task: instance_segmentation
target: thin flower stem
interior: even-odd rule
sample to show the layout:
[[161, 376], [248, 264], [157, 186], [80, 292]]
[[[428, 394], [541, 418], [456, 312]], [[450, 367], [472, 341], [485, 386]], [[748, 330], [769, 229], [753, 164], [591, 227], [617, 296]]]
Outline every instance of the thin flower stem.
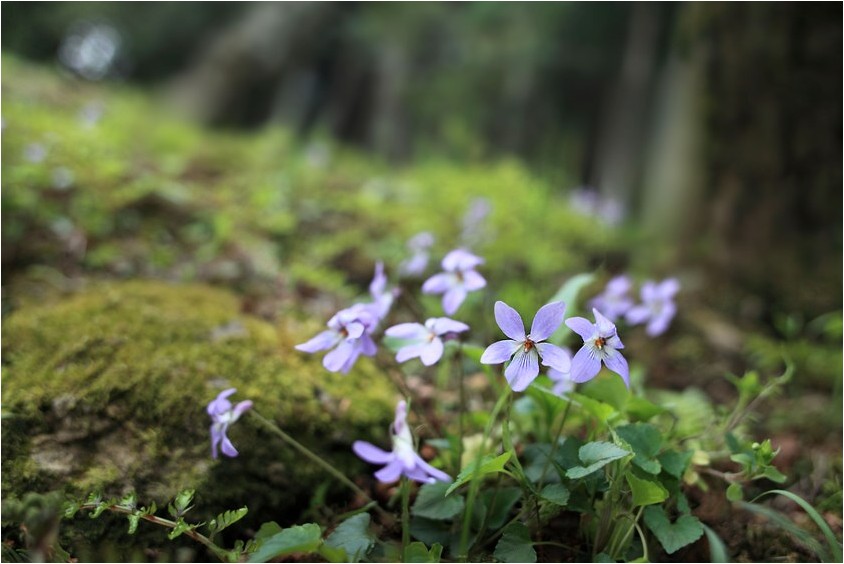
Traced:
[[[222, 561], [227, 561], [226, 554], [228, 551], [217, 545], [207, 537], [193, 530], [187, 530], [182, 533], [188, 537], [204, 545], [210, 550]], [[157, 525], [172, 529], [176, 528], [177, 524], [175, 521], [147, 514], [139, 514], [140, 518]], [[106, 509], [113, 512], [130, 515], [135, 514], [135, 511], [118, 505], [109, 505]], [[92, 510], [97, 508], [99, 504], [88, 503], [79, 506], [80, 510]]]
[[402, 560], [406, 562], [406, 551], [410, 541], [409, 503], [410, 491], [409, 482], [407, 478], [403, 476], [401, 479], [401, 486], [402, 520]]
[[463, 442], [465, 427], [464, 418], [466, 410], [465, 377], [462, 362], [462, 345], [455, 353], [453, 359], [455, 370], [459, 385], [459, 403], [458, 426], [457, 457], [456, 465], [459, 472], [462, 462]]
[[[256, 419], [272, 432], [303, 455], [316, 464], [354, 492], [362, 497], [369, 503], [375, 503], [364, 490], [363, 490], [342, 473], [319, 456], [297, 441], [281, 429], [273, 422], [260, 415], [256, 410], [252, 409], [247, 413], [252, 417]], [[376, 504], [374, 507], [382, 516], [388, 516], [390, 515]]]
[[610, 556], [617, 559], [620, 555], [616, 555], [616, 551], [623, 549], [625, 545], [629, 540], [632, 536], [634, 530], [643, 512], [644, 506], [641, 506], [635, 517], [632, 519], [630, 527], [622, 537], [620, 541], [617, 546], [613, 546]]
[[537, 489], [541, 490], [544, 484], [546, 475], [558, 448], [560, 438], [561, 438], [568, 415], [572, 404], [572, 400], [569, 400], [564, 411], [563, 416], [556, 434], [551, 446], [551, 449], [540, 476], [539, 484]]
[[465, 562], [468, 558], [468, 543], [471, 526], [471, 521], [475, 499], [477, 495], [480, 484], [478, 479], [480, 475], [481, 461], [486, 453], [486, 443], [496, 419], [510, 397], [510, 387], [507, 385], [495, 405], [485, 428], [479, 450], [479, 455], [476, 459], [476, 464], [472, 479], [469, 484], [469, 488], [461, 531], [458, 555], [459, 560]]
[[648, 551], [647, 543], [644, 532], [637, 521], [634, 526], [640, 538], [643, 550], [643, 562], [650, 562]]

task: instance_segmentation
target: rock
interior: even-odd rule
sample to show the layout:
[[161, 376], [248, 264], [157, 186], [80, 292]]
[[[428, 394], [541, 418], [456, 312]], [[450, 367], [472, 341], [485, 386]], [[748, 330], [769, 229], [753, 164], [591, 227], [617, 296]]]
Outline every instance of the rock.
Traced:
[[[51, 304], [26, 307], [10, 315], [3, 324], [3, 498], [22, 496], [25, 492], [61, 490], [78, 497], [99, 489], [109, 496], [135, 490], [141, 503], [164, 503], [182, 488], [197, 489], [197, 510], [212, 513], [248, 505], [251, 516], [247, 526], [257, 527], [259, 515], [282, 522], [295, 520], [316, 486], [332, 480], [321, 469], [307, 462], [247, 414], [228, 433], [241, 454], [238, 458], [211, 460], [206, 405], [223, 388], [236, 387], [235, 401], [254, 399], [254, 409], [351, 476], [366, 470], [349, 447], [358, 438], [384, 443], [396, 398], [391, 382], [364, 358], [348, 376], [329, 373], [322, 367], [319, 356], [306, 355], [293, 349], [320, 330], [319, 326], [285, 318], [280, 328], [240, 313], [236, 296], [207, 286], [137, 281], [98, 285]], [[347, 494], [332, 483], [332, 492]]]

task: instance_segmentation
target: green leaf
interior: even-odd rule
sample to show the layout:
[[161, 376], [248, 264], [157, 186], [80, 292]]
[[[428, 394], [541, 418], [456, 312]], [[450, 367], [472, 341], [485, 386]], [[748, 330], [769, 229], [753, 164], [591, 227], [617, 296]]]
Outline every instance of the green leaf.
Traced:
[[343, 522], [326, 538], [325, 542], [328, 546], [345, 551], [348, 561], [353, 562], [359, 562], [367, 553], [371, 549], [375, 542], [375, 538], [369, 529], [370, 522], [370, 518], [369, 514], [363, 513], [351, 517]]
[[598, 470], [613, 461], [625, 457], [631, 452], [621, 448], [614, 444], [606, 442], [590, 442], [579, 449], [579, 456], [584, 466], [576, 466], [568, 470], [566, 474], [569, 479], [578, 479], [586, 476]]
[[442, 544], [436, 543], [429, 549], [421, 542], [412, 542], [406, 547], [403, 561], [406, 563], [436, 563], [440, 562], [442, 550]]
[[508, 526], [499, 540], [494, 551], [494, 557], [501, 562], [528, 563], [534, 563], [538, 559], [527, 527], [521, 523], [516, 522]]
[[747, 510], [765, 517], [794, 537], [799, 542], [804, 545], [816, 554], [822, 562], [840, 562], [840, 559], [832, 559], [830, 555], [814, 537], [814, 536], [792, 522], [788, 517], [777, 511], [762, 505], [740, 501], [738, 505]]
[[139, 524], [140, 518], [140, 514], [131, 514], [126, 516], [129, 522], [128, 534], [132, 535], [136, 532]]
[[475, 460], [460, 472], [457, 478], [446, 491], [447, 496], [460, 486], [476, 478], [481, 478], [486, 475], [498, 473], [502, 471], [506, 463], [510, 459], [511, 453], [506, 452], [496, 457], [490, 455], [485, 457], [479, 461]]
[[270, 521], [262, 524], [259, 529], [257, 533], [255, 534], [254, 539], [257, 542], [262, 542], [279, 533], [284, 529], [274, 521]]
[[736, 483], [732, 483], [727, 487], [726, 492], [726, 497], [730, 502], [735, 502], [739, 501], [743, 499], [743, 490], [740, 484]]
[[69, 501], [64, 504], [63, 511], [63, 516], [66, 518], [73, 518], [80, 509], [80, 503], [76, 502]]
[[710, 548], [710, 562], [717, 564], [729, 563], [731, 561], [725, 545], [722, 540], [711, 528], [704, 524], [701, 524], [706, 535]]
[[805, 510], [821, 531], [830, 547], [833, 561], [839, 562], [843, 560], [841, 544], [837, 542], [836, 537], [827, 523], [817, 511], [817, 510], [801, 497], [789, 491], [776, 489], [778, 490], [771, 490], [760, 495], [754, 499], [758, 499], [766, 495], [780, 495], [785, 497], [796, 503]]
[[544, 487], [540, 493], [540, 497], [556, 505], [562, 506], [566, 506], [570, 496], [570, 492], [566, 486], [562, 484], [549, 484]]
[[451, 537], [450, 524], [445, 522], [427, 519], [419, 517], [412, 517], [410, 523], [410, 534], [416, 539], [428, 545], [439, 543], [444, 545], [448, 543]]
[[596, 554], [595, 559], [595, 563], [614, 563], [617, 561], [608, 554], [604, 552]]
[[635, 455], [632, 462], [647, 473], [657, 475], [661, 470], [661, 465], [655, 458], [662, 444], [662, 438], [658, 429], [652, 425], [645, 423], [637, 423], [618, 427], [616, 430], [617, 434], [632, 447]]
[[182, 516], [192, 508], [190, 505], [196, 491], [192, 489], [187, 489], [182, 491], [177, 495], [172, 503], [168, 505], [168, 513], [175, 518]]
[[243, 518], [248, 512], [248, 507], [243, 507], [236, 510], [230, 510], [220, 514], [209, 522], [207, 526], [210, 533], [212, 535], [216, 534]]
[[117, 504], [117, 506], [127, 509], [132, 510], [136, 509], [136, 497], [134, 492], [131, 492], [123, 496]]
[[610, 405], [620, 412], [624, 412], [628, 402], [632, 396], [628, 389], [621, 378], [596, 378], [583, 385], [579, 393], [583, 395]]
[[168, 532], [168, 539], [172, 540], [180, 536], [184, 533], [192, 530], [198, 527], [200, 524], [189, 524], [185, 522], [183, 518], [179, 517], [176, 522], [176, 526]]
[[248, 562], [266, 562], [272, 559], [296, 553], [310, 554], [317, 551], [322, 543], [320, 526], [311, 523], [287, 528], [265, 540], [249, 558]]
[[334, 563], [353, 562], [357, 562], [348, 558], [346, 551], [341, 548], [336, 548], [323, 543], [318, 547], [317, 553], [330, 562]]
[[602, 424], [607, 424], [618, 417], [619, 413], [613, 406], [578, 393], [571, 392], [569, 395], [576, 405], [580, 405], [583, 409], [594, 417]]
[[650, 506], [644, 509], [644, 520], [647, 526], [654, 534], [668, 554], [672, 554], [681, 548], [694, 542], [704, 534], [703, 528], [699, 520], [691, 515], [682, 515], [672, 524], [662, 507]]
[[773, 466], [768, 466], [763, 470], [763, 475], [767, 478], [776, 483], [782, 483], [786, 481], [786, 476]]
[[642, 421], [647, 421], [656, 416], [667, 412], [668, 410], [642, 397], [630, 395], [626, 407], [626, 412], [632, 419]]
[[[581, 273], [570, 278], [565, 282], [548, 302], [562, 301], [566, 303], [567, 317], [571, 317], [575, 316], [579, 310], [579, 304], [577, 300], [581, 290], [593, 282], [595, 275], [591, 273]], [[566, 325], [561, 325], [548, 340], [548, 341], [554, 344], [561, 345], [569, 330]]]
[[660, 454], [657, 458], [665, 472], [678, 479], [682, 479], [685, 472], [693, 455], [693, 451], [685, 451], [681, 453], [671, 450]]
[[504, 525], [513, 507], [522, 496], [522, 490], [518, 487], [503, 487], [496, 490], [485, 490], [480, 495], [480, 500], [487, 509], [487, 526], [491, 529], [496, 530]]
[[659, 482], [649, 479], [637, 477], [633, 472], [627, 472], [625, 476], [627, 481], [631, 488], [632, 496], [632, 501], [634, 506], [643, 506], [656, 504], [662, 502], [668, 498], [669, 493]]
[[446, 497], [446, 493], [449, 488], [449, 483], [437, 482], [432, 484], [426, 484], [421, 487], [411, 510], [413, 515], [435, 520], [444, 520], [449, 519], [462, 511], [465, 504], [463, 497], [455, 495], [456, 496]]

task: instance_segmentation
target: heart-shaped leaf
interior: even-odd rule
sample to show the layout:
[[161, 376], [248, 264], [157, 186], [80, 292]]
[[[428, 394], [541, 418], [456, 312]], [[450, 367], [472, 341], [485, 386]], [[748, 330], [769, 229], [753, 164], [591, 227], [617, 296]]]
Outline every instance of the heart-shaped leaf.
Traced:
[[705, 533], [699, 519], [691, 515], [682, 515], [672, 524], [662, 508], [657, 506], [648, 506], [644, 512], [644, 520], [647, 526], [654, 534], [668, 554], [672, 554], [681, 548], [690, 544], [700, 538]]

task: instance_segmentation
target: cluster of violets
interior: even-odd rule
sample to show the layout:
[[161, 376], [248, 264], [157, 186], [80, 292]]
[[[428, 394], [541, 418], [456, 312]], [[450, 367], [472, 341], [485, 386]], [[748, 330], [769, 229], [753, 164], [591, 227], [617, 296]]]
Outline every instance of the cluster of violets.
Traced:
[[634, 286], [631, 280], [627, 275], [620, 275], [609, 281], [603, 293], [591, 300], [591, 306], [600, 311], [609, 319], [613, 321], [623, 319], [630, 325], [646, 324], [646, 332], [649, 336], [654, 337], [661, 335], [667, 330], [676, 312], [674, 297], [680, 289], [679, 281], [674, 278], [669, 278], [659, 282], [649, 280], [643, 283], [640, 291], [641, 303], [637, 305], [629, 294]]
[[[565, 318], [566, 304], [561, 301], [546, 304], [536, 312], [528, 332], [519, 313], [501, 300], [495, 303], [494, 314], [498, 326], [507, 338], [488, 345], [479, 362], [492, 365], [508, 363], [503, 374], [514, 392], [524, 391], [539, 375], [540, 365], [544, 366], [557, 394], [563, 395], [597, 375], [603, 366], [619, 375], [629, 388], [629, 365], [620, 351], [624, 348], [614, 321], [624, 318], [631, 324], [647, 323], [647, 333], [653, 337], [665, 331], [677, 310], [672, 299], [680, 287], [676, 279], [644, 283], [641, 290], [642, 303], [637, 305], [628, 295], [633, 283], [625, 275], [610, 280], [603, 293], [591, 301], [594, 322], [582, 317]], [[383, 265], [378, 262], [369, 289], [371, 302], [359, 303], [338, 312], [328, 320], [327, 329], [295, 349], [309, 353], [329, 350], [322, 362], [329, 371], [347, 373], [361, 355], [374, 356], [377, 350], [374, 334], [389, 312], [399, 290], [389, 288]], [[451, 481], [450, 476], [428, 464], [417, 454], [407, 421], [407, 403], [399, 401], [391, 428], [392, 449], [389, 453], [365, 441], [355, 441], [353, 451], [364, 461], [385, 466], [374, 474], [380, 482], [390, 483], [402, 476], [420, 482]], [[432, 366], [442, 358], [447, 340], [454, 339], [471, 328], [466, 324], [448, 317], [432, 317], [421, 323], [401, 323], [387, 328], [383, 333], [398, 343], [396, 359], [400, 364], [416, 357], [426, 366]], [[428, 294], [442, 294], [442, 308], [447, 315], [454, 315], [470, 292], [484, 288], [487, 282], [476, 269], [484, 260], [464, 249], [457, 249], [448, 253], [441, 262], [442, 271], [423, 282], [422, 291]], [[236, 456], [237, 452], [226, 435], [227, 428], [252, 406], [252, 401], [242, 401], [235, 406], [227, 399], [235, 390], [222, 391], [207, 407], [211, 417], [212, 455], [215, 459], [219, 448], [226, 456]], [[433, 238], [425, 232], [413, 238], [408, 246], [413, 255], [400, 269], [403, 274], [419, 275], [424, 270]], [[564, 324], [582, 339], [582, 345], [573, 356], [568, 349], [547, 341]]]

